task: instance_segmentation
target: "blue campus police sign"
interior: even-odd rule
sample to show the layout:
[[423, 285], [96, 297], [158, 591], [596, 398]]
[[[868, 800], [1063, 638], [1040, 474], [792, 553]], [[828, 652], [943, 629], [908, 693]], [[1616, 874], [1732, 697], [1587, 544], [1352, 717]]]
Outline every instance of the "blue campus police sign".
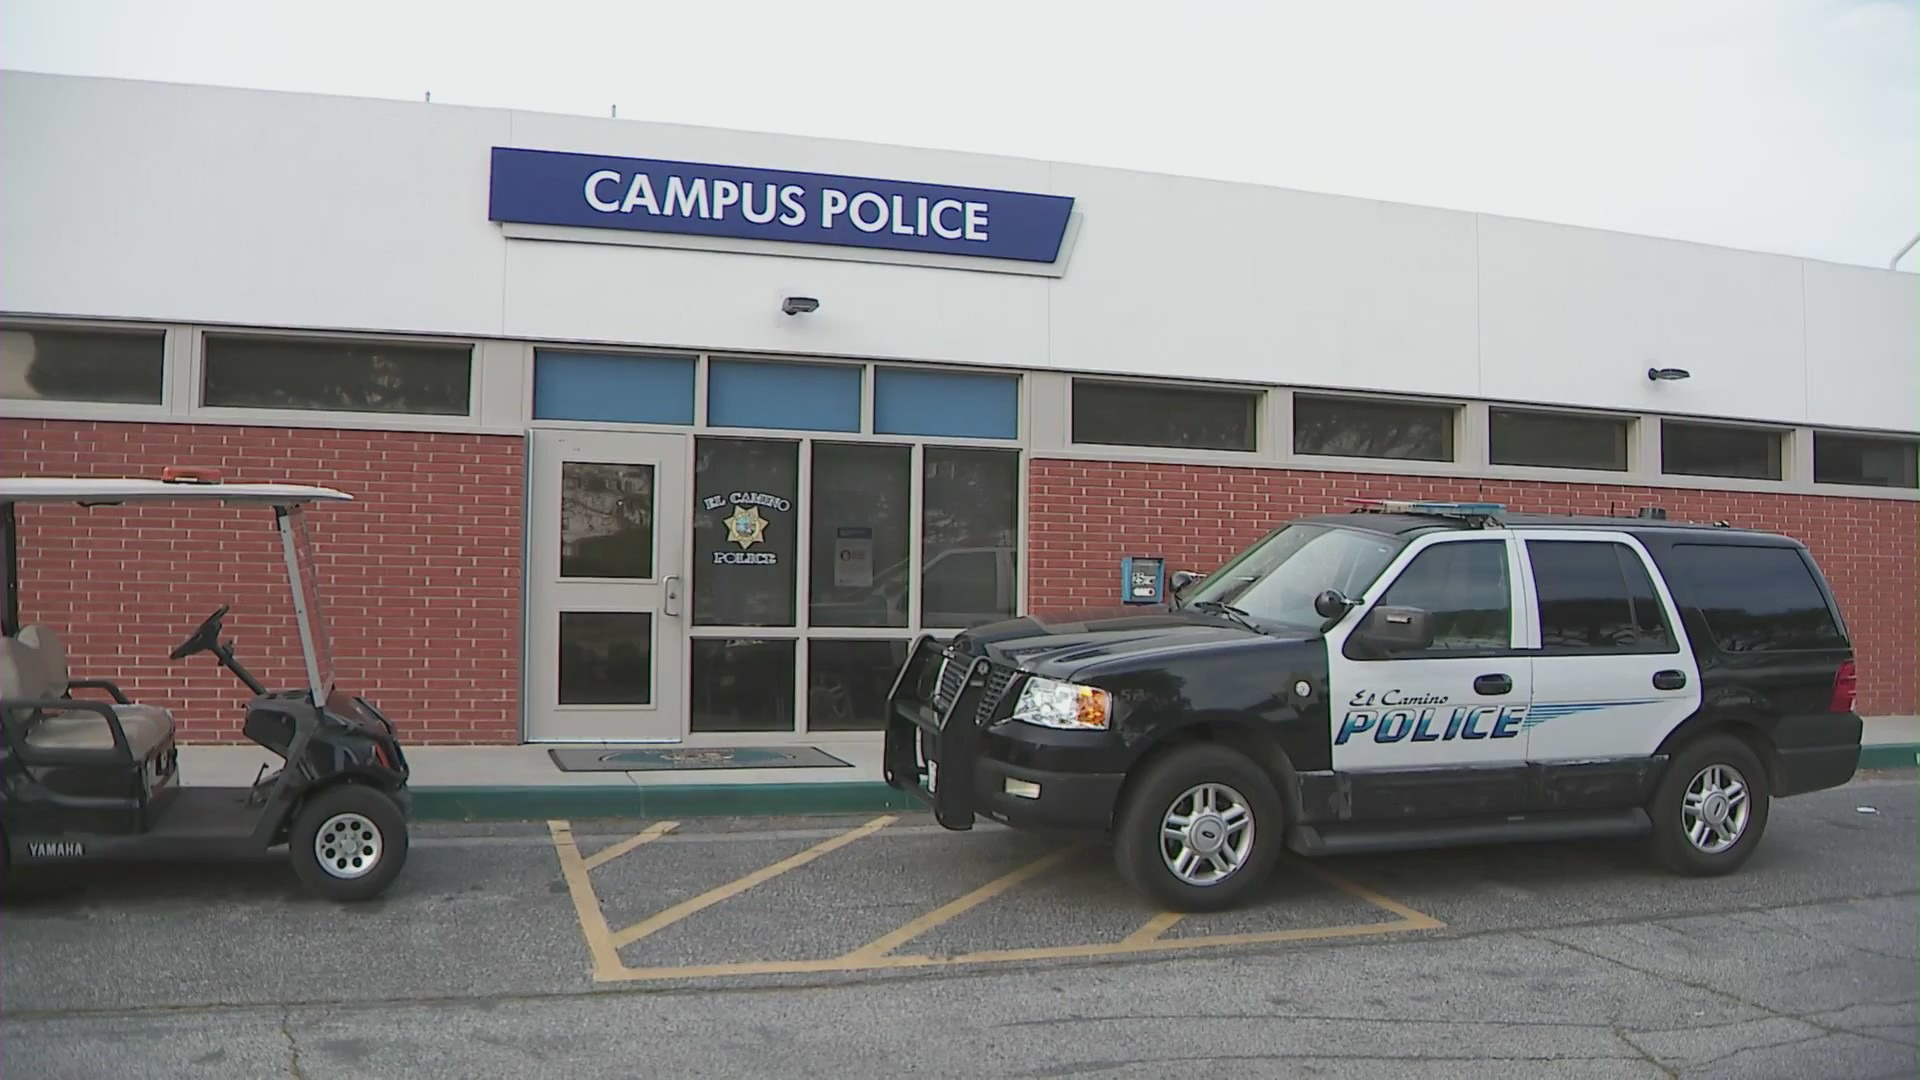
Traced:
[[1057, 260], [1073, 203], [1071, 197], [870, 178], [503, 147], [492, 148], [490, 221], [613, 229], [859, 247], [1047, 263]]

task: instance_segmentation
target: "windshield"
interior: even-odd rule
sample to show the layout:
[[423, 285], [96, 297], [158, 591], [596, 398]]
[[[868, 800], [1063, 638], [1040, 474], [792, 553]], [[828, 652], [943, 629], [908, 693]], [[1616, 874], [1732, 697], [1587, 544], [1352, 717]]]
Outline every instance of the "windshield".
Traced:
[[1293, 524], [1266, 537], [1200, 583], [1181, 603], [1186, 606], [1211, 602], [1238, 607], [1256, 620], [1299, 626], [1317, 626], [1324, 620], [1314, 610], [1314, 597], [1331, 588], [1350, 598], [1360, 596], [1404, 545], [1397, 539], [1379, 534], [1314, 524]]

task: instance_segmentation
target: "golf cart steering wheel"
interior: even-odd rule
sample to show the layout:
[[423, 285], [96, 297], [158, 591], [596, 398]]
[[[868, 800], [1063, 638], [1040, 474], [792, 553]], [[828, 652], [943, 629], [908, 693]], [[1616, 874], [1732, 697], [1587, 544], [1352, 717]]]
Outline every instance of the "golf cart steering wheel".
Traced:
[[223, 619], [229, 610], [229, 605], [221, 605], [181, 644], [171, 651], [170, 659], [179, 660], [216, 647], [221, 632]]

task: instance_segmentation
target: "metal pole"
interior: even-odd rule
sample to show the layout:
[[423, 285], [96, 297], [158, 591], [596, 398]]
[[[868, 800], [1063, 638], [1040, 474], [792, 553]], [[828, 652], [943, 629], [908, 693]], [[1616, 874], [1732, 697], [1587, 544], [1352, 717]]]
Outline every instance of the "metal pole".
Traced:
[[10, 502], [0, 506], [0, 547], [5, 548], [0, 554], [0, 560], [4, 560], [4, 614], [0, 616], [0, 630], [7, 636], [17, 635], [20, 628], [19, 601], [19, 578], [17, 532], [17, 520], [14, 504]]
[[1913, 250], [1916, 245], [1920, 245], [1920, 234], [1916, 234], [1914, 238], [1907, 243], [1893, 258], [1888, 265], [1890, 269], [1896, 269], [1898, 264], [1901, 260], [1909, 251]]

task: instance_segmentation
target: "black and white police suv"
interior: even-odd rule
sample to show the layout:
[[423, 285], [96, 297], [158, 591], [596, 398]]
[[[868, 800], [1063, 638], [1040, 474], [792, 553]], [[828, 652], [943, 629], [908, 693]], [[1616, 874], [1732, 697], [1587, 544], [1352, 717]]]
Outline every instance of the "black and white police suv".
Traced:
[[1645, 835], [1659, 860], [1679, 873], [1722, 874], [1742, 865], [1762, 836], [1772, 799], [1837, 786], [1857, 771], [1862, 725], [1854, 709], [1855, 655], [1835, 600], [1809, 552], [1792, 538], [1720, 525], [1681, 525], [1650, 509], [1629, 518], [1523, 517], [1494, 504], [1379, 501], [1281, 526], [1205, 579], [1180, 573], [1169, 606], [1065, 621], [1021, 618], [915, 644], [890, 693], [885, 762], [888, 783], [921, 796], [947, 829], [970, 829], [978, 814], [1015, 827], [1079, 830], [1110, 836], [1122, 876], [1157, 902], [1179, 912], [1228, 908], [1260, 884], [1283, 848], [1307, 856], [1513, 841]]

